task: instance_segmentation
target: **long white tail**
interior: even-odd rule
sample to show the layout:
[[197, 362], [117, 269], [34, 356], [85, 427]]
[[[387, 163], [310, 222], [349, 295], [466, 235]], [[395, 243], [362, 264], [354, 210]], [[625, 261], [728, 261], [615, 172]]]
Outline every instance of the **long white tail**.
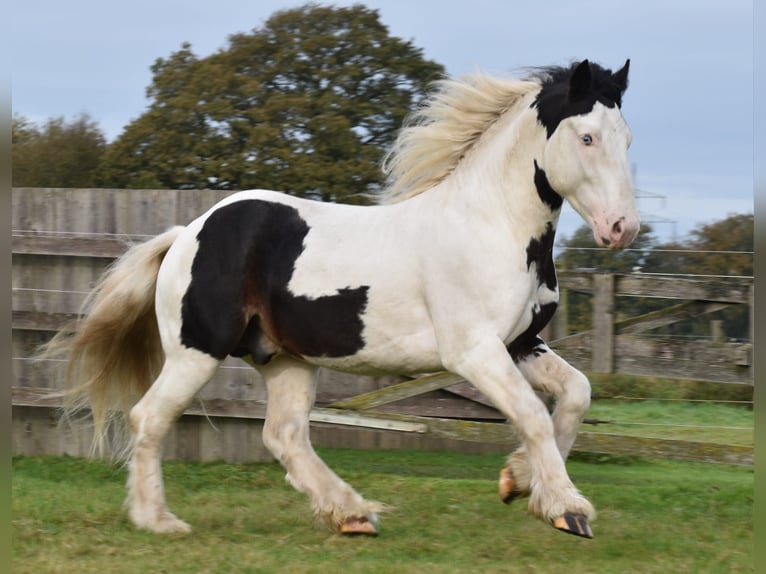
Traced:
[[94, 428], [93, 452], [101, 455], [105, 453], [108, 437], [117, 451], [127, 446], [126, 420], [128, 412], [148, 389], [160, 371], [164, 361], [155, 312], [155, 293], [157, 276], [163, 259], [183, 228], [178, 226], [146, 242], [132, 247], [111, 265], [84, 303], [82, 318], [71, 327], [58, 333], [44, 348], [42, 357], [64, 357], [67, 361], [64, 385], [64, 416], [68, 418], [84, 409], [91, 409]]

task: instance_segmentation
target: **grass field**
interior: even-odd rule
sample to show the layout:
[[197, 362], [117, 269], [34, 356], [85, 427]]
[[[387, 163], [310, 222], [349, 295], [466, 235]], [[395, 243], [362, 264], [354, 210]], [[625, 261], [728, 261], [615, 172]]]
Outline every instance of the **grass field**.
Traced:
[[582, 430], [590, 432], [606, 432], [615, 434], [739, 445], [753, 446], [753, 411], [742, 406], [734, 405], [685, 402], [664, 402], [652, 400], [636, 401], [605, 400], [593, 402], [587, 414], [587, 418], [610, 421], [608, 424], [592, 425], [583, 425]]
[[752, 469], [691, 463], [581, 455], [569, 462], [570, 475], [596, 506], [600, 515], [593, 525], [595, 540], [586, 540], [562, 534], [530, 516], [523, 501], [503, 506], [496, 493], [496, 477], [503, 457], [399, 451], [361, 451], [318, 449], [323, 458], [364, 495], [395, 507], [383, 518], [378, 539], [344, 538], [313, 524], [305, 497], [289, 488], [278, 464], [164, 463], [170, 508], [194, 526], [193, 534], [161, 536], [135, 530], [129, 523], [123, 509], [125, 470], [105, 462], [53, 457], [16, 457], [13, 462], [13, 572], [18, 573], [199, 573], [312, 572], [453, 573], [493, 572], [532, 573], [722, 573], [753, 572]]

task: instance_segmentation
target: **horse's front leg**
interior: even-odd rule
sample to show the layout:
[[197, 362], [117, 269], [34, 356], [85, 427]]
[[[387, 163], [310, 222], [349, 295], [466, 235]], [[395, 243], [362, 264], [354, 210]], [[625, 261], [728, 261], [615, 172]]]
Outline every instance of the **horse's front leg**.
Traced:
[[[591, 387], [587, 377], [568, 363], [541, 341], [525, 358], [518, 361], [517, 365], [525, 378], [531, 383], [534, 388], [552, 394], [555, 398], [555, 406], [552, 417], [556, 442], [563, 459], [566, 460], [576, 439], [579, 427], [590, 405]], [[531, 473], [526, 449], [522, 446], [510, 456], [500, 474], [499, 491], [504, 502], [510, 502], [515, 498], [529, 494], [531, 482]]]
[[[493, 401], [497, 408], [507, 416], [521, 436], [528, 462], [530, 493], [529, 507], [531, 512], [562, 530], [586, 537], [593, 537], [588, 522], [593, 519], [595, 512], [590, 502], [580, 494], [568, 476], [562, 455], [554, 433], [554, 423], [545, 406], [538, 397], [518, 366], [514, 363], [501, 340], [495, 337], [486, 337], [467, 350], [445, 358], [445, 366], [450, 370], [466, 378]], [[561, 414], [562, 421], [568, 416]]]

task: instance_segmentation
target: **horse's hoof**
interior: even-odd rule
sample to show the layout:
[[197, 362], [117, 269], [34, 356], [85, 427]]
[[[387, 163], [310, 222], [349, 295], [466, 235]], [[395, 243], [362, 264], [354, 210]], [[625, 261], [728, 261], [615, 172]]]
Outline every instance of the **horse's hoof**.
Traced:
[[552, 520], [551, 523], [557, 529], [564, 532], [589, 539], [593, 539], [593, 534], [586, 517], [578, 514], [564, 514], [564, 515]]
[[361, 535], [374, 537], [378, 535], [375, 524], [365, 517], [349, 517], [340, 525], [340, 533], [344, 535], [351, 536]]
[[518, 489], [516, 481], [511, 470], [508, 466], [504, 466], [500, 472], [499, 485], [499, 495], [504, 503], [509, 504], [515, 499], [523, 494], [520, 489]]

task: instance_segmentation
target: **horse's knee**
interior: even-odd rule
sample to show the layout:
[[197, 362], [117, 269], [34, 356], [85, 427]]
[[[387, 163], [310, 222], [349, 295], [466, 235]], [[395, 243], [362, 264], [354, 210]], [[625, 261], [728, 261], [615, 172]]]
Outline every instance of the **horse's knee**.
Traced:
[[129, 428], [132, 436], [135, 437], [139, 436], [144, 426], [145, 414], [140, 402], [139, 402], [130, 409], [128, 417]]
[[298, 417], [295, 417], [277, 421], [267, 420], [262, 432], [262, 436], [264, 444], [276, 458], [281, 458], [283, 453], [292, 446], [300, 444], [304, 444], [308, 442], [308, 421]]
[[277, 459], [281, 459], [281, 449], [278, 430], [273, 427], [275, 426], [270, 424], [267, 422], [262, 429], [262, 439], [265, 446]]
[[156, 447], [161, 444], [164, 437], [169, 430], [173, 420], [149, 410], [142, 400], [135, 405], [131, 409], [128, 416], [129, 426], [132, 438], [133, 448]]
[[574, 371], [572, 375], [565, 386], [566, 392], [566, 399], [569, 409], [584, 413], [589, 409], [591, 401], [591, 385], [589, 380], [581, 371]]

